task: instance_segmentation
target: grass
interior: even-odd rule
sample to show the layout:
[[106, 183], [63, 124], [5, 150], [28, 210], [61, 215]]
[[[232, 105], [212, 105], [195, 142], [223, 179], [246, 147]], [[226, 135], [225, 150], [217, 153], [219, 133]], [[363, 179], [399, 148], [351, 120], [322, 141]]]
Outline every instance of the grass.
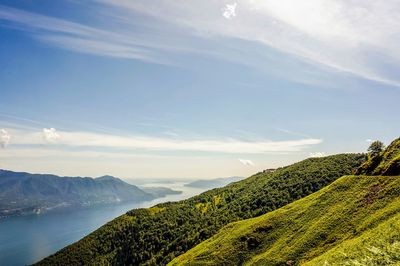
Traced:
[[387, 221], [384, 221], [375, 228], [368, 230], [359, 236], [346, 241], [322, 255], [305, 264], [306, 266], [323, 265], [327, 266], [342, 265], [365, 265], [369, 266], [386, 265], [400, 265], [400, 214], [396, 214]]
[[400, 263], [400, 218], [400, 177], [364, 176], [345, 176], [319, 191], [274, 211], [258, 217], [229, 224], [212, 237], [172, 261], [169, 265], [325, 265], [386, 265], [385, 261], [393, 264]]

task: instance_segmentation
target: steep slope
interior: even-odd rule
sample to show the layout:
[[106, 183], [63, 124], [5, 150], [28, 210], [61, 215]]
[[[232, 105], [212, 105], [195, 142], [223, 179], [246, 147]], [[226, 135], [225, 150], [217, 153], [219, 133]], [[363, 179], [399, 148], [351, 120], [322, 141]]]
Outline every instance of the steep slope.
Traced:
[[359, 236], [348, 240], [318, 257], [305, 264], [309, 266], [314, 265], [324, 265], [328, 266], [341, 265], [393, 265], [400, 265], [400, 213], [397, 213], [374, 228], [363, 233]]
[[53, 175], [33, 174], [0, 170], [0, 217], [5, 216], [25, 214], [34, 212], [38, 212], [62, 206], [85, 206], [103, 203], [111, 203], [127, 201], [137, 201], [150, 200], [154, 198], [152, 195], [141, 190], [137, 187], [129, 184], [117, 178], [109, 176], [105, 176], [97, 178], [63, 177]]
[[395, 175], [400, 173], [400, 137], [391, 143], [385, 150], [375, 156], [370, 155], [368, 159], [356, 172], [357, 174], [376, 175]]
[[107, 264], [130, 265], [164, 265], [173, 259], [214, 234], [225, 225], [231, 222], [258, 216], [265, 213], [276, 209], [321, 189], [341, 176], [352, 173], [364, 160], [365, 156], [353, 154], [344, 154], [320, 158], [311, 158], [287, 167], [281, 168], [272, 173], [260, 173], [242, 181], [234, 183], [222, 188], [212, 190], [190, 199], [178, 202], [160, 204], [148, 209], [139, 209], [131, 211], [107, 224], [78, 242], [41, 261], [38, 265], [92, 265]]
[[229, 224], [222, 229], [219, 233], [172, 261], [169, 265], [296, 265], [300, 264], [313, 265], [333, 265], [355, 265], [357, 264], [339, 264], [340, 261], [349, 263], [351, 259], [355, 261], [365, 262], [357, 265], [375, 265], [370, 263], [378, 261], [382, 262], [383, 256], [388, 261], [400, 263], [400, 224], [397, 219], [400, 218], [400, 177], [362, 176], [344, 176], [327, 187], [307, 197], [294, 202], [284, 207], [259, 217]]

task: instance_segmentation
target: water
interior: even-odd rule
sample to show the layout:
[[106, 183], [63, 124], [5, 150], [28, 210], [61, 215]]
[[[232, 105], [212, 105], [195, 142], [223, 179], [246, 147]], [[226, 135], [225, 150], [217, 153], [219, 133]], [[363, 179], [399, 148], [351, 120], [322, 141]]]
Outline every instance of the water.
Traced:
[[[133, 203], [110, 206], [95, 207], [87, 209], [67, 210], [61, 210], [39, 215], [35, 215], [16, 217], [0, 220], [0, 265], [5, 266], [11, 265], [14, 266], [32, 264], [68, 245], [75, 242], [109, 221], [125, 213], [129, 210], [136, 208], [148, 207], [161, 202], [181, 200], [201, 193], [204, 190], [184, 187], [182, 183], [177, 183], [173, 184], [168, 184], [168, 187], [184, 192], [179, 195], [173, 195], [151, 201], [140, 203]], [[166, 184], [151, 184], [151, 186], [167, 186]]]

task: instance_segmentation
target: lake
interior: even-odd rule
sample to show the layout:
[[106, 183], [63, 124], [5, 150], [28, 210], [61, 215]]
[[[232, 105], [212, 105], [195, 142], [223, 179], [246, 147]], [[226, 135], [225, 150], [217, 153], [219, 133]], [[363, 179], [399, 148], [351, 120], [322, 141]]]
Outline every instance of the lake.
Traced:
[[64, 210], [59, 210], [39, 215], [33, 215], [7, 218], [0, 221], [0, 265], [5, 266], [11, 265], [14, 266], [31, 264], [57, 251], [66, 246], [75, 242], [106, 223], [132, 209], [137, 208], [149, 207], [161, 202], [182, 200], [201, 193], [205, 190], [200, 189], [184, 187], [182, 182], [173, 184], [153, 184], [145, 186], [162, 186], [169, 187], [173, 189], [183, 191], [181, 195], [172, 195], [154, 200], [140, 203], [131, 203], [108, 206], [100, 206], [86, 209]]

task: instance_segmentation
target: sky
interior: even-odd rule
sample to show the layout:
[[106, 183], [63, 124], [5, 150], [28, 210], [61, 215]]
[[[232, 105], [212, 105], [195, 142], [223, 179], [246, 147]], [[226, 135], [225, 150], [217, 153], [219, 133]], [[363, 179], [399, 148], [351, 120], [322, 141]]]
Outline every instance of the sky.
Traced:
[[161, 0], [92, 0], [38, 1], [0, 0], [0, 169], [75, 176], [99, 176], [108, 174], [124, 178], [210, 178], [234, 176], [248, 176], [264, 169], [287, 165], [306, 158], [346, 152], [365, 152], [371, 141], [379, 139], [387, 144], [399, 136], [400, 62], [400, 6], [398, 0], [377, 1], [367, 0], [245, 0], [241, 1]]

